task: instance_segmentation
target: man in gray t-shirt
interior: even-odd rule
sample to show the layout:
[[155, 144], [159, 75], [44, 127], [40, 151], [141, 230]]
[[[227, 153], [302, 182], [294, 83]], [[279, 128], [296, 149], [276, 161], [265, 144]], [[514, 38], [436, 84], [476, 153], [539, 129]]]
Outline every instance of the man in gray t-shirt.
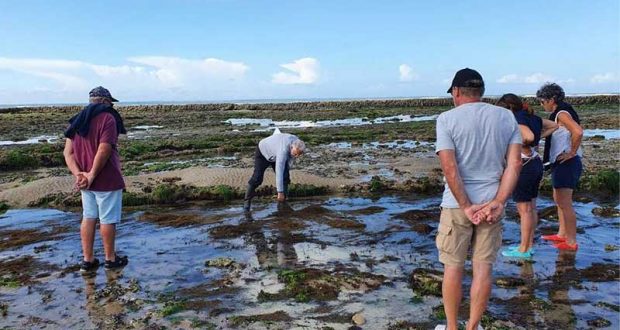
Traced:
[[443, 299], [448, 329], [458, 329], [457, 317], [462, 294], [461, 289], [464, 264], [471, 246], [473, 273], [470, 313], [467, 329], [477, 329], [490, 295], [492, 278], [492, 267], [501, 244], [501, 221], [506, 201], [515, 187], [521, 167], [521, 138], [519, 128], [513, 114], [506, 109], [481, 102], [485, 84], [479, 73], [467, 68], [457, 72], [448, 93], [452, 95], [456, 108], [443, 113], [438, 117], [436, 127], [437, 132], [436, 151], [439, 156], [446, 183], [441, 206], [442, 208], [436, 241], [440, 260], [444, 265], [444, 276], [442, 286]]
[[284, 201], [288, 192], [288, 185], [290, 181], [289, 170], [293, 159], [302, 155], [305, 151], [305, 143], [296, 136], [291, 134], [281, 133], [277, 129], [272, 135], [260, 141], [255, 153], [254, 162], [254, 171], [252, 176], [248, 182], [248, 186], [245, 195], [244, 211], [249, 211], [251, 206], [251, 200], [254, 195], [255, 189], [262, 183], [265, 170], [270, 166], [275, 172], [276, 180], [277, 198], [279, 202]]

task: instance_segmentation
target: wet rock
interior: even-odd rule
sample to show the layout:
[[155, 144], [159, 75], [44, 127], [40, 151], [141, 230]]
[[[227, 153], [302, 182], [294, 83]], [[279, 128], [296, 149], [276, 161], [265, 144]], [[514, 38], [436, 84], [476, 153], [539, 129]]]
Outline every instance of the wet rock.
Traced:
[[259, 322], [289, 322], [293, 320], [286, 312], [282, 311], [277, 311], [273, 313], [255, 315], [243, 316], [234, 316], [227, 318], [230, 326], [234, 327], [247, 326], [254, 323]]
[[229, 258], [225, 258], [221, 257], [216, 259], [210, 260], [205, 261], [205, 266], [209, 267], [224, 268], [235, 268], [237, 264], [235, 261]]
[[46, 263], [36, 259], [28, 255], [15, 258], [10, 258], [0, 261], [0, 286], [15, 288], [39, 282], [39, 274], [47, 273], [58, 270], [57, 266], [52, 264]]
[[431, 233], [433, 231], [433, 227], [430, 226], [430, 225], [422, 223], [417, 223], [412, 225], [412, 230], [418, 233], [426, 235]]
[[64, 234], [73, 230], [70, 226], [55, 226], [49, 230], [26, 229], [4, 230], [0, 230], [0, 247], [0, 251], [32, 244], [45, 241], [50, 241], [60, 239]]
[[587, 321], [587, 324], [590, 326], [597, 328], [602, 328], [611, 326], [611, 322], [601, 317], [597, 317], [596, 319], [592, 319]]
[[414, 293], [420, 296], [430, 295], [438, 297], [441, 297], [442, 293], [441, 292], [443, 273], [440, 271], [432, 269], [428, 269], [418, 268], [413, 271], [410, 277], [410, 285]]
[[423, 324], [413, 323], [409, 321], [401, 320], [402, 321], [397, 321], [393, 324], [392, 322], [388, 323], [387, 330], [416, 330], [433, 329], [434, 327], [433, 325], [429, 324]]
[[313, 317], [313, 318], [322, 322], [328, 323], [332, 323], [349, 324], [352, 320], [353, 314], [349, 313], [334, 313], [329, 315], [321, 316]]
[[262, 229], [260, 224], [254, 221], [244, 222], [238, 225], [223, 225], [212, 228], [208, 231], [210, 236], [216, 239], [227, 239], [239, 237], [245, 235], [249, 235]]
[[620, 210], [617, 209], [613, 207], [595, 207], [592, 211], [593, 214], [597, 216], [604, 217], [620, 217]]
[[207, 224], [219, 221], [221, 219], [209, 219], [199, 215], [193, 214], [160, 213], [146, 212], [137, 218], [139, 219], [137, 220], [149, 222], [156, 224], [160, 226], [171, 227], [186, 227]]
[[42, 244], [44, 245], [36, 246], [33, 249], [34, 253], [38, 253], [37, 254], [42, 252], [49, 251], [51, 248], [51, 246], [46, 244]]
[[617, 264], [611, 264], [593, 263], [592, 265], [584, 269], [580, 270], [580, 276], [590, 281], [597, 282], [616, 281], [620, 280], [620, 269]]
[[352, 320], [354, 324], [360, 326], [364, 324], [365, 324], [366, 321], [364, 317], [361, 313], [357, 313], [353, 315]]
[[613, 304], [606, 302], [598, 302], [594, 305], [597, 307], [604, 308], [617, 312], [620, 312], [620, 306], [615, 304]]
[[6, 212], [10, 207], [5, 201], [0, 201], [0, 215]]
[[396, 215], [395, 214], [394, 218], [400, 219], [410, 224], [414, 224], [419, 222], [432, 221], [438, 221], [439, 213], [427, 210], [410, 210]]
[[525, 281], [521, 278], [504, 277], [500, 277], [495, 279], [495, 284], [500, 287], [507, 288], [514, 288], [516, 287], [525, 285]]
[[0, 303], [0, 314], [2, 317], [6, 317], [8, 314], [8, 309], [9, 307], [7, 303]]
[[370, 215], [378, 213], [380, 213], [386, 210], [384, 207], [376, 206], [371, 206], [365, 208], [351, 211], [348, 213], [355, 215]]
[[620, 247], [618, 245], [612, 244], [605, 244], [605, 251], [608, 252], [612, 252], [620, 249]]
[[538, 212], [538, 217], [541, 219], [552, 220], [556, 220], [558, 219], [557, 208], [556, 206], [550, 206], [543, 209]]

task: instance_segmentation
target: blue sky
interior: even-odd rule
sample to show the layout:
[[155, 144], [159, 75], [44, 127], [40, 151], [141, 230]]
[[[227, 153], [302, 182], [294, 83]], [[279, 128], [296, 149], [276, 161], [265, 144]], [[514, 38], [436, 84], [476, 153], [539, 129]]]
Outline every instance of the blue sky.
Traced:
[[476, 68], [485, 78], [488, 96], [510, 92], [532, 95], [544, 81], [558, 82], [570, 93], [617, 93], [620, 89], [620, 5], [618, 1], [380, 1], [248, 1], [218, 0], [52, 1], [3, 0], [0, 4], [0, 104], [83, 102], [89, 89], [97, 85], [105, 85], [121, 101], [193, 101], [259, 99], [346, 98], [443, 96], [455, 71], [464, 67]]

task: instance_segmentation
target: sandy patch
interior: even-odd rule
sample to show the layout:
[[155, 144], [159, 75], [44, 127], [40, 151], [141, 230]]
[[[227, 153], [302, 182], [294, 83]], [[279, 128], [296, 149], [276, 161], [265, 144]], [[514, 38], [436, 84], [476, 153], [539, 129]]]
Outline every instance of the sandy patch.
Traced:
[[[222, 184], [244, 189], [252, 173], [253, 168], [218, 168], [194, 167], [185, 169], [134, 176], [129, 176], [125, 178], [128, 191], [140, 191], [141, 187], [160, 181], [165, 178], [177, 177], [181, 179], [178, 183], [199, 186], [210, 186]], [[5, 200], [13, 207], [25, 207], [31, 202], [36, 201], [49, 194], [72, 191], [73, 179], [70, 175], [65, 177], [51, 177], [34, 181], [15, 187], [2, 189], [0, 193], [0, 200]], [[298, 170], [292, 170], [291, 175], [292, 183], [309, 184], [320, 186], [328, 186], [334, 190], [344, 185], [354, 184], [358, 180], [339, 178], [327, 178], [311, 174]], [[275, 177], [273, 171], [267, 170], [265, 174], [264, 185], [275, 185]]]

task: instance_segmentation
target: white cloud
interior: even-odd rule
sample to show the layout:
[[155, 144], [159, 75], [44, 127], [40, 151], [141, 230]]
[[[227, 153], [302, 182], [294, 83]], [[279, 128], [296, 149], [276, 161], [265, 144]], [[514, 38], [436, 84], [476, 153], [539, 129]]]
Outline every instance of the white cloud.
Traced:
[[555, 79], [554, 77], [543, 73], [535, 73], [525, 76], [520, 76], [516, 74], [511, 74], [505, 75], [496, 80], [497, 83], [503, 84], [514, 83], [537, 84], [541, 84], [550, 81], [554, 81]]
[[541, 73], [534, 73], [534, 74], [527, 76], [524, 78], [524, 82], [530, 84], [540, 84], [551, 81], [556, 80], [552, 76]]
[[292, 72], [279, 72], [272, 75], [272, 82], [278, 84], [313, 84], [317, 82], [319, 78], [319, 73], [320, 65], [318, 59], [308, 57], [296, 60], [292, 63], [282, 64], [280, 66]]
[[410, 82], [419, 79], [419, 74], [413, 72], [413, 68], [406, 64], [401, 64], [399, 67], [399, 71], [400, 75], [399, 80], [402, 82]]
[[591, 83], [597, 84], [606, 83], [618, 82], [619, 80], [617, 75], [611, 72], [608, 72], [604, 74], [597, 74], [595, 75], [590, 79]]
[[[232, 62], [214, 58], [198, 59], [188, 59], [176, 57], [145, 56], [127, 58], [129, 63], [117, 66], [96, 64], [80, 61], [45, 59], [0, 58], [0, 78], [3, 72], [15, 73], [42, 79], [38, 79], [32, 89], [48, 90], [49, 97], [56, 101], [55, 93], [62, 94], [65, 99], [71, 100], [84, 95], [85, 91], [97, 85], [104, 85], [117, 94], [136, 95], [131, 97], [143, 97], [154, 99], [179, 96], [192, 98], [215, 97], [223, 98], [228, 97], [237, 82], [243, 79], [249, 67], [241, 62]], [[15, 91], [23, 94], [27, 95], [26, 91]], [[6, 88], [11, 88], [8, 84]]]
[[518, 75], [514, 74], [509, 74], [504, 76], [503, 76], [496, 81], [498, 83], [504, 84], [507, 83], [514, 83], [519, 82], [519, 78]]

